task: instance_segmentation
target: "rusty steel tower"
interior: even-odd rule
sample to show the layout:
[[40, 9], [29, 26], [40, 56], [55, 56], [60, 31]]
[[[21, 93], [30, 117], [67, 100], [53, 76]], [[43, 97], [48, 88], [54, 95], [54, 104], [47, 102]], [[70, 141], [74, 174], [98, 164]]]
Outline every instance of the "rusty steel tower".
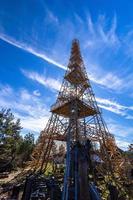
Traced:
[[[95, 151], [95, 155], [92, 155], [99, 159], [99, 163], [97, 166], [97, 170], [99, 174], [107, 175], [114, 172], [115, 168], [112, 164], [113, 159], [115, 159], [114, 155], [117, 155], [117, 159], [115, 161], [115, 166], [117, 161], [118, 163], [117, 168], [122, 162], [121, 157], [118, 152], [115, 143], [113, 136], [109, 132], [101, 114], [101, 111], [98, 106], [88, 77], [86, 71], [80, 51], [79, 44], [78, 40], [74, 39], [72, 43], [71, 53], [67, 69], [64, 77], [63, 82], [56, 101], [51, 107], [51, 116], [45, 128], [41, 133], [34, 151], [32, 156], [33, 160], [32, 163], [36, 170], [45, 171], [47, 170], [49, 163], [52, 163], [52, 156], [51, 149], [55, 142], [64, 142], [66, 145], [66, 161], [65, 168], [63, 189], [62, 196], [62, 200], [72, 199], [70, 195], [74, 196], [73, 200], [84, 199], [89, 200], [88, 188], [87, 183], [88, 179], [83, 177], [87, 177], [88, 170], [88, 166], [86, 161], [88, 158], [86, 153], [87, 145], [90, 141]], [[112, 155], [112, 150], [109, 146], [109, 141], [113, 141], [114, 146], [113, 151]], [[74, 189], [71, 191], [72, 187]]]

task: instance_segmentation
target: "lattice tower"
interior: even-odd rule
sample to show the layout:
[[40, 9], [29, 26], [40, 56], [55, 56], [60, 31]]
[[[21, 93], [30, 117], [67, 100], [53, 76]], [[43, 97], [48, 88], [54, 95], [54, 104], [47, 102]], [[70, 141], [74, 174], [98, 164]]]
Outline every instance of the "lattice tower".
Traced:
[[67, 153], [71, 149], [73, 144], [77, 141], [83, 144], [89, 139], [96, 148], [96, 153], [104, 164], [99, 165], [97, 168], [100, 174], [106, 175], [110, 174], [114, 174], [115, 170], [120, 171], [119, 169], [123, 167], [123, 160], [120, 153], [117, 148], [115, 142], [114, 137], [110, 134], [106, 125], [102, 117], [101, 111], [97, 104], [89, 79], [87, 75], [83, 60], [80, 51], [79, 44], [78, 40], [73, 40], [72, 44], [71, 53], [69, 61], [65, 75], [56, 102], [51, 107], [51, 116], [45, 128], [41, 133], [36, 146], [32, 155], [33, 160], [32, 163], [36, 170], [40, 170], [47, 171], [48, 163], [52, 162], [53, 158], [51, 152], [52, 146], [58, 141], [67, 143], [66, 144]]

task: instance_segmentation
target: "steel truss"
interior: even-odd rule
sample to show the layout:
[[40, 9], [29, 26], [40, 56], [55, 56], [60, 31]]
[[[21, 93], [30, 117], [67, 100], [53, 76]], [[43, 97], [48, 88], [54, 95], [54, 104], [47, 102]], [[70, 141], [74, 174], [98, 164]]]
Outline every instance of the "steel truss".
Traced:
[[[115, 143], [115, 140], [112, 134], [110, 134], [108, 129], [102, 117], [101, 111], [97, 104], [89, 79], [87, 75], [86, 71], [80, 51], [79, 44], [78, 40], [74, 40], [72, 44], [71, 54], [66, 72], [63, 81], [61, 88], [56, 101], [51, 107], [51, 116], [44, 130], [42, 131], [38, 140], [38, 143], [32, 155], [33, 160], [31, 164], [35, 170], [39, 170], [45, 172], [48, 166], [48, 163], [52, 163], [53, 156], [51, 152], [52, 147], [54, 143], [58, 141], [66, 143], [66, 166], [64, 178], [64, 184], [63, 195], [62, 200], [66, 200], [70, 199], [70, 184], [74, 184], [74, 199], [83, 199], [77, 197], [80, 196], [78, 193], [78, 187], [81, 187], [78, 180], [80, 176], [79, 166], [80, 166], [78, 158], [80, 154], [80, 151], [76, 144], [79, 144], [85, 146], [88, 140], [91, 141], [94, 146], [94, 150], [93, 154], [96, 154], [100, 160], [100, 164], [96, 167], [99, 174], [115, 177], [115, 173], [117, 172], [117, 174], [123, 173], [123, 169], [124, 161]], [[75, 163], [74, 172], [71, 171], [72, 159], [75, 159]], [[80, 188], [79, 192], [82, 192], [82, 188]]]

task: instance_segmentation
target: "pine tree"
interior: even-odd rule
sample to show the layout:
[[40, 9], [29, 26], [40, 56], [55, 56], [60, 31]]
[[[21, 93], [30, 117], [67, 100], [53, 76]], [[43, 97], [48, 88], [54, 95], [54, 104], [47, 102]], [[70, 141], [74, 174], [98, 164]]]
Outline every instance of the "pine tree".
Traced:
[[27, 133], [18, 144], [17, 151], [17, 161], [16, 161], [19, 167], [23, 167], [25, 163], [25, 162], [30, 160], [30, 157], [34, 147], [34, 135], [31, 133]]
[[21, 137], [20, 136], [20, 131], [22, 128], [20, 125], [20, 121], [19, 119], [15, 120], [15, 118], [13, 114], [12, 114], [10, 109], [2, 109], [0, 112], [0, 156], [0, 171], [5, 171], [10, 168], [12, 167], [14, 159], [16, 154], [17, 144]]

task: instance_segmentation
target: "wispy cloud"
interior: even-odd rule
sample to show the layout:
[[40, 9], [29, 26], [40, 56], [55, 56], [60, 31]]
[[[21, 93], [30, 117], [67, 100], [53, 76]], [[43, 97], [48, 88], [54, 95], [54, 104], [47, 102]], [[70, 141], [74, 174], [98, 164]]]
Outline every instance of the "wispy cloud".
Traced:
[[120, 115], [125, 117], [127, 119], [133, 119], [128, 113], [128, 111], [133, 111], [133, 106], [125, 106], [120, 104], [115, 101], [108, 99], [101, 98], [97, 97], [96, 99], [99, 105], [99, 107], [103, 108], [104, 109]]
[[50, 23], [50, 21], [53, 23], [59, 24], [59, 20], [57, 16], [55, 15], [54, 14], [51, 10], [47, 8], [47, 10], [46, 8], [47, 16], [46, 21], [47, 19]]
[[0, 94], [1, 92], [0, 101], [0, 108], [11, 108], [12, 111], [15, 115], [15, 117], [20, 118], [21, 122], [21, 126], [25, 129], [27, 129], [30, 131], [35, 131], [39, 133], [45, 126], [48, 120], [49, 116], [48, 108], [47, 107], [44, 102], [41, 101], [43, 100], [35, 95], [34, 94], [34, 90], [33, 93], [25, 89], [20, 89], [16, 92], [11, 86], [7, 85], [0, 85]]
[[128, 141], [129, 140], [132, 138], [133, 128], [133, 127], [129, 126], [126, 126], [122, 124], [120, 124], [114, 120], [109, 118], [108, 121], [108, 123], [107, 124], [110, 131], [112, 133], [118, 138], [120, 138], [126, 141], [128, 137]]
[[[14, 39], [4, 34], [0, 33], [0, 39], [12, 45], [36, 56], [48, 62], [49, 63], [54, 65], [62, 69], [66, 70], [66, 67], [63, 65], [57, 62], [51, 58], [50, 58], [43, 52], [39, 52], [39, 50], [36, 50], [32, 47], [27, 44], [17, 41]], [[115, 75], [111, 73], [108, 73], [108, 74], [103, 77], [105, 78], [99, 78], [100, 74], [99, 73], [99, 77], [97, 73], [90, 73], [89, 76], [90, 80], [97, 84], [101, 85], [108, 88], [116, 90], [116, 89], [121, 88], [122, 85], [123, 87], [122, 80]], [[100, 71], [100, 68], [97, 70]]]
[[[47, 114], [47, 116], [45, 115], [41, 117], [41, 116], [36, 117], [38, 116], [33, 117], [29, 116], [24, 116], [20, 114], [16, 113], [15, 112], [15, 117], [19, 118], [20, 120], [21, 118], [21, 126], [28, 131], [38, 132], [37, 133], [39, 134], [36, 136], [39, 136], [40, 131], [42, 131], [45, 127], [47, 122], [48, 122], [49, 117]], [[23, 130], [22, 131], [23, 133]]]
[[[123, 79], [118, 77], [118, 75], [108, 71], [107, 72], [103, 70], [103, 68], [99, 62], [99, 61], [106, 56], [101, 57], [101, 52], [102, 50], [102, 54], [106, 55], [108, 51], [107, 48], [114, 48], [118, 47], [120, 42], [118, 37], [116, 33], [117, 24], [117, 20], [115, 15], [110, 26], [111, 27], [106, 30], [106, 20], [105, 16], [99, 16], [95, 24], [92, 20], [91, 16], [89, 15], [87, 19], [88, 25], [88, 33], [86, 30], [85, 21], [83, 27], [83, 32], [79, 34], [79, 38], [83, 42], [82, 47], [83, 45], [83, 53], [85, 53], [89, 51], [90, 56], [89, 57], [86, 61], [87, 67], [90, 74], [90, 79], [97, 84], [98, 84], [106, 88], [111, 89], [117, 91], [121, 89], [122, 89], [125, 84], [123, 84]], [[34, 55], [42, 59], [47, 62], [60, 68], [66, 70], [66, 66], [62, 64], [60, 64], [65, 62], [63, 60], [66, 56], [66, 50], [65, 48], [63, 52], [62, 50], [63, 46], [62, 46], [64, 43], [62, 44], [61, 40], [57, 39], [56, 43], [52, 46], [51, 54], [40, 50], [39, 46], [38, 44], [38, 48], [36, 48], [32, 45], [28, 43], [23, 41], [19, 41], [14, 38], [11, 37], [3, 32], [1, 32], [0, 35], [0, 39], [14, 46]], [[47, 10], [47, 16], [49, 19], [58, 21], [58, 18], [49, 10]], [[64, 24], [62, 25], [61, 26], [61, 30], [67, 30], [64, 32], [68, 32], [69, 24]], [[94, 60], [98, 63], [97, 70], [97, 71], [92, 67], [90, 66], [93, 66], [92, 59]], [[73, 31], [75, 30], [76, 31], [74, 24], [71, 23], [73, 34], [71, 35], [75, 35], [77, 34]], [[78, 16], [75, 12], [75, 16], [79, 24], [80, 23], [78, 18], [76, 17]], [[55, 52], [56, 56], [56, 59], [53, 59], [52, 56]], [[96, 55], [100, 54], [100, 58], [95, 56]], [[58, 62], [55, 60], [60, 60], [61, 62], [62, 63]], [[62, 38], [62, 42], [63, 40], [65, 42], [65, 38]], [[59, 37], [60, 39], [60, 32], [62, 31], [59, 31]], [[81, 19], [82, 23], [83, 23], [82, 17]], [[34, 41], [34, 38], [31, 39]], [[84, 38], [80, 38], [81, 36]], [[35, 32], [34, 35], [36, 35]]]
[[126, 56], [132, 59], [133, 59], [133, 39], [132, 41], [133, 35], [133, 29], [131, 30], [127, 33], [127, 36], [126, 34], [123, 40], [123, 44], [125, 49]]
[[[36, 95], [36, 91], [30, 92], [25, 89], [20, 89], [16, 92], [11, 86], [7, 85], [0, 85], [0, 94], [1, 92], [0, 101], [0, 107], [9, 108], [11, 108], [13, 113], [15, 113], [15, 117], [20, 118], [22, 127], [27, 130], [29, 131], [33, 131], [40, 132], [45, 126], [47, 122], [50, 115], [48, 111], [49, 110], [45, 104], [45, 102], [43, 102], [41, 97]], [[123, 126], [113, 121], [108, 121], [108, 125], [110, 132], [114, 134], [117, 138], [116, 139], [118, 146], [124, 149], [126, 149], [129, 143], [126, 139], [129, 136], [131, 136], [133, 129], [132, 127], [129, 127]], [[115, 106], [120, 109], [122, 108], [123, 110], [123, 106], [120, 105], [115, 102], [105, 99], [97, 98], [97, 101], [102, 104]], [[39, 96], [41, 94], [38, 90], [37, 93], [39, 92]], [[120, 138], [124, 138], [123, 140]]]
[[33, 93], [34, 95], [39, 97], [40, 96], [42, 95], [40, 94], [39, 90], [34, 90]]
[[12, 95], [13, 90], [12, 87], [11, 88], [8, 84], [4, 85], [4, 88], [3, 85], [0, 84], [1, 93], [0, 94], [5, 97], [8, 95]]
[[63, 65], [59, 63], [52, 59], [43, 52], [39, 52], [41, 51], [35, 49], [27, 44], [23, 42], [18, 41], [11, 37], [3, 33], [0, 33], [0, 39], [14, 46], [23, 50], [36, 56], [51, 64], [56, 66], [62, 69], [66, 69], [67, 68]]
[[[124, 117], [127, 119], [133, 119], [132, 115], [128, 114], [128, 111], [133, 111], [133, 106], [128, 106], [122, 105], [117, 102], [113, 100], [97, 97], [96, 98], [96, 99], [98, 103], [99, 107]], [[61, 86], [61, 82], [60, 80], [49, 77], [44, 76], [46, 75], [41, 75], [38, 73], [33, 71], [29, 71], [27, 70], [21, 69], [22, 73], [28, 78], [39, 83], [40, 84], [50, 89], [51, 90], [59, 90]]]
[[[120, 91], [125, 85], [124, 84], [124, 80], [119, 78], [118, 76], [110, 72], [108, 74], [108, 72], [106, 73], [102, 70], [103, 71], [99, 72], [99, 68], [97, 66], [94, 72], [93, 70], [91, 73], [88, 72], [90, 80], [95, 83], [102, 86], [102, 87], [112, 90], [116, 91]], [[91, 63], [90, 67], [92, 65]], [[102, 72], [102, 77], [101, 75]], [[97, 74], [96, 72], [97, 70]]]
[[[90, 37], [88, 39], [86, 43], [86, 47], [97, 49], [98, 48], [101, 52], [101, 50], [105, 50], [108, 47], [115, 48], [119, 47], [120, 43], [119, 37], [118, 37], [116, 33], [117, 25], [117, 19], [115, 14], [114, 17], [111, 22], [110, 27], [107, 28], [107, 26], [106, 17], [103, 15], [99, 15], [97, 20], [94, 24], [90, 15], [88, 15], [87, 18], [89, 34]], [[101, 45], [104, 48], [100, 50]]]
[[[119, 115], [131, 120], [133, 119], [132, 115], [129, 114], [128, 111], [133, 111], [133, 106], [128, 106], [122, 105], [117, 102], [113, 100], [102, 98], [96, 97], [96, 99], [98, 103], [99, 107], [103, 108], [104, 109]], [[21, 69], [22, 73], [28, 78], [39, 83], [40, 84], [50, 89], [58, 90], [60, 89], [61, 83], [59, 80], [51, 78], [52, 77], [45, 77], [45, 75], [40, 75], [39, 73], [31, 71], [29, 71]]]
[[112, 119], [108, 118], [108, 125], [107, 123], [110, 133], [114, 134], [116, 142], [117, 145], [124, 150], [127, 150], [130, 143], [132, 143], [131, 138], [132, 140], [133, 127], [129, 126], [125, 126], [120, 123], [120, 124]]
[[39, 73], [31, 71], [26, 71], [28, 70], [21, 69], [22, 73], [28, 78], [39, 83], [40, 84], [48, 88], [54, 90], [52, 89], [57, 90], [59, 90], [61, 86], [61, 82], [57, 79], [54, 79], [50, 77], [45, 77], [45, 75], [40, 75]]

